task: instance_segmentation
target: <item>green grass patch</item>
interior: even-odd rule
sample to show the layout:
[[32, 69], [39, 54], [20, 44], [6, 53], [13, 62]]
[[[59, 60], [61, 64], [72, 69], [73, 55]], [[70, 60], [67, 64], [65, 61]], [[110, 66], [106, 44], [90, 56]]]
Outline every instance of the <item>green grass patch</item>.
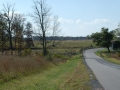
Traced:
[[115, 51], [111, 51], [111, 53], [107, 53], [109, 52], [105, 49], [106, 50], [100, 50], [95, 52], [95, 54], [110, 62], [117, 64], [119, 64], [120, 66], [120, 59], [119, 52]]
[[84, 65], [82, 59], [81, 60], [80, 55], [75, 55], [74, 57], [69, 60], [68, 59], [66, 63], [62, 63], [62, 62], [58, 65], [54, 65], [53, 67], [49, 68], [48, 68], [40, 73], [33, 74], [28, 76], [19, 78], [20, 79], [15, 79], [5, 83], [1, 84], [0, 85], [0, 90], [91, 90], [91, 85], [90, 87], [89, 82], [90, 78], [85, 66]]

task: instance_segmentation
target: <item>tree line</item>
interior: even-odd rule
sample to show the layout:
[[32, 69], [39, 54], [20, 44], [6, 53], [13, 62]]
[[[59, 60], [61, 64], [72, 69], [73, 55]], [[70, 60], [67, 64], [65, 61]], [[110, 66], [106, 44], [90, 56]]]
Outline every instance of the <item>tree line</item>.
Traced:
[[[78, 37], [66, 36], [54, 36], [54, 41], [55, 40], [59, 40], [61, 41], [64, 40], [85, 40], [89, 38], [85, 37]], [[33, 40], [39, 40], [39, 36], [32, 36], [33, 38]], [[47, 36], [46, 38], [47, 40], [51, 40], [53, 37], [53, 36]]]
[[[26, 37], [29, 38], [29, 33], [31, 36], [32, 32], [31, 34], [32, 30], [32, 25], [30, 21], [29, 23], [29, 21], [25, 23], [26, 20], [23, 15], [19, 14], [16, 14], [14, 10], [14, 6], [13, 8], [10, 4], [5, 5], [7, 6], [3, 5], [3, 11], [4, 12], [0, 13], [0, 48], [3, 53], [6, 50], [11, 50], [11, 55], [12, 53], [12, 51], [16, 49], [18, 52], [19, 54], [24, 47], [25, 49], [24, 42], [24, 35], [28, 36]], [[28, 43], [26, 43], [27, 45], [28, 46]], [[11, 13], [12, 11], [12, 15]], [[28, 48], [30, 47], [26, 47]]]

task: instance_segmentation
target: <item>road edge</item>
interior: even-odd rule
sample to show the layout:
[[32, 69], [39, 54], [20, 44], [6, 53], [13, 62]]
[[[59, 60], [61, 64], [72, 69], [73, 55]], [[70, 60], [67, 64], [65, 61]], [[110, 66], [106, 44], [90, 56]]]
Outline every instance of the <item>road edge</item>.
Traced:
[[87, 50], [83, 50], [82, 54], [83, 52], [83, 59], [82, 59], [84, 64], [85, 64], [86, 67], [89, 73], [91, 78], [90, 83], [91, 87], [92, 85], [92, 90], [105, 90], [101, 84], [99, 82], [95, 76], [93, 72], [89, 66], [87, 64], [85, 60], [85, 51]]

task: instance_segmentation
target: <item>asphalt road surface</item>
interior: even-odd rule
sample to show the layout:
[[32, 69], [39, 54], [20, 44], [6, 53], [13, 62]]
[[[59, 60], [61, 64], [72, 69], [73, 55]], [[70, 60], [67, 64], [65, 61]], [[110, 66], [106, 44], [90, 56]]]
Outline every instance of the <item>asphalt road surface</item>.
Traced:
[[85, 51], [84, 54], [85, 60], [87, 64], [91, 69], [95, 75], [98, 80], [105, 90], [120, 90], [120, 65], [117, 65], [106, 61], [99, 57], [94, 54], [94, 52], [98, 50], [102, 50], [104, 48], [100, 48], [96, 49], [90, 49]]

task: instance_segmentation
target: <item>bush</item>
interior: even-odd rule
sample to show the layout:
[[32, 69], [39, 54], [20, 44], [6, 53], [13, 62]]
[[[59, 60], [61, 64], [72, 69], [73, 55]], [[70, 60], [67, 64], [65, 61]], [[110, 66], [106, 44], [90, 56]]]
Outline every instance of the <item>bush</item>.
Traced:
[[50, 52], [47, 56], [47, 59], [50, 61], [52, 61], [53, 57], [51, 53]]
[[117, 52], [117, 56], [120, 57], [120, 52]]
[[23, 54], [22, 52], [22, 56], [26, 56], [31, 54], [32, 50], [31, 52], [31, 49], [24, 49]]

